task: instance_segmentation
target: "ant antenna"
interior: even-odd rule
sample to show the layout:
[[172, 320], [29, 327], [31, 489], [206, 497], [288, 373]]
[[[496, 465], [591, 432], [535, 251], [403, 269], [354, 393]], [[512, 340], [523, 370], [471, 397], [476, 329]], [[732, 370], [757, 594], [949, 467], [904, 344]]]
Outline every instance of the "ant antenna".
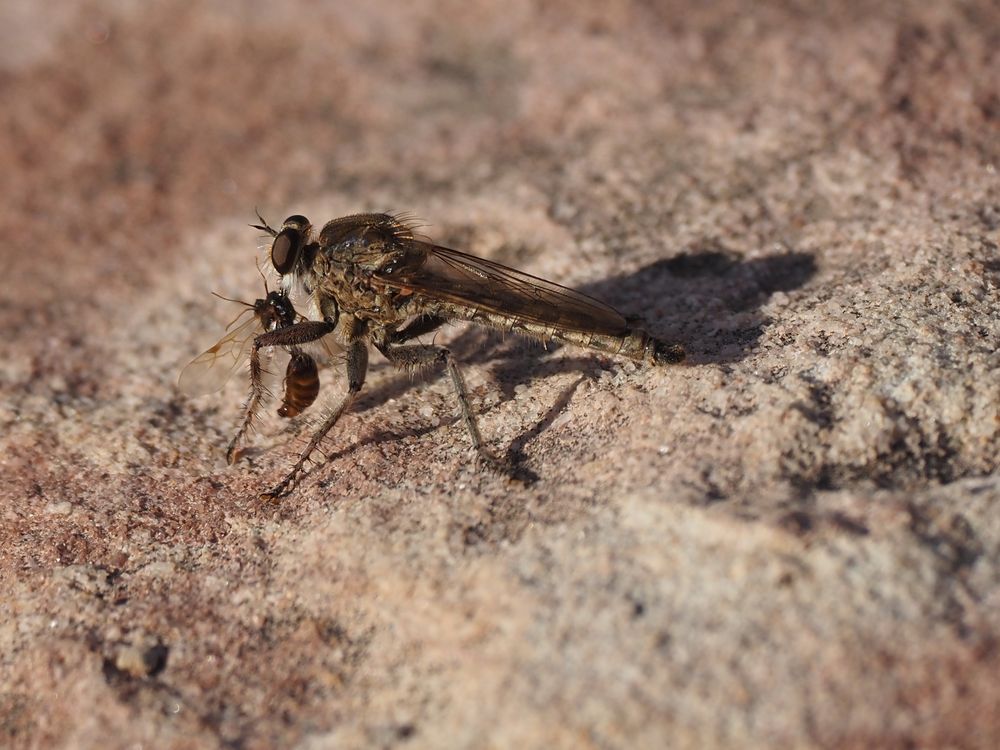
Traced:
[[257, 306], [241, 300], [229, 298], [212, 291], [211, 293], [218, 298], [223, 300], [240, 304], [248, 308], [240, 312], [235, 319], [234, 318], [226, 328], [227, 333], [229, 331], [250, 311], [256, 312]]
[[251, 309], [255, 307], [253, 304], [240, 300], [226, 297], [212, 290], [211, 294], [222, 300], [237, 303], [245, 306]]

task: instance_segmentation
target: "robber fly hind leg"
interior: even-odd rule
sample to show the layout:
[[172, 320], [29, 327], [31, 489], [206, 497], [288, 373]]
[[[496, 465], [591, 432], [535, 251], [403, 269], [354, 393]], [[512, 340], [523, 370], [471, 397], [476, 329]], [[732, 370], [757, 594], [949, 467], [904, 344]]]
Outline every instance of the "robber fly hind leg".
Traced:
[[231, 466], [237, 459], [239, 446], [252, 426], [260, 406], [267, 392], [262, 379], [263, 369], [260, 362], [260, 349], [278, 346], [296, 346], [318, 340], [333, 330], [335, 325], [329, 322], [315, 321], [306, 321], [258, 335], [254, 340], [250, 358], [251, 383], [243, 420], [240, 427], [230, 443], [227, 452], [227, 461]]
[[290, 471], [282, 481], [263, 494], [265, 497], [274, 498], [284, 496], [293, 490], [301, 477], [306, 463], [319, 444], [353, 403], [364, 384], [368, 363], [368, 353], [366, 341], [356, 338], [348, 347], [346, 361], [348, 380], [348, 392], [334, 410], [330, 413], [302, 452]]
[[399, 344], [404, 343], [425, 334], [430, 333], [436, 330], [446, 323], [447, 319], [437, 315], [426, 315], [415, 318], [403, 328], [392, 333], [389, 339], [392, 344]]
[[[454, 357], [447, 348], [434, 345], [420, 345], [394, 346], [375, 344], [380, 351], [394, 366], [411, 371], [421, 369], [442, 363], [446, 366], [459, 402], [462, 418], [468, 431], [480, 465], [496, 474], [509, 475], [509, 468], [486, 449], [474, 417], [464, 379]], [[405, 334], [405, 328], [396, 335]]]
[[[418, 369], [431, 366], [444, 361], [458, 398], [463, 420], [467, 427], [479, 461], [487, 468], [497, 473], [509, 474], [509, 467], [486, 450], [472, 411], [465, 382], [457, 363], [450, 351], [442, 347], [413, 345], [404, 347], [399, 346], [391, 347], [387, 346], [379, 347], [380, 352], [398, 367], [405, 369]], [[403, 328], [390, 334], [391, 344], [399, 344], [434, 331], [447, 322], [446, 318], [436, 315], [426, 315], [413, 320]]]

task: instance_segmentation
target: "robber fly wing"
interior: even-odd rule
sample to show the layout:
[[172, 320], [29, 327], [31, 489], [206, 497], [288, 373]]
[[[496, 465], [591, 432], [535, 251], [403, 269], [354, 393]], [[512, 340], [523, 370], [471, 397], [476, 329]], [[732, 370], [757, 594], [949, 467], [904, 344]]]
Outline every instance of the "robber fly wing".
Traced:
[[409, 240], [403, 258], [393, 270], [375, 274], [380, 281], [403, 292], [508, 316], [524, 321], [570, 330], [619, 335], [629, 329], [624, 317], [610, 306], [574, 290], [482, 258], [416, 240]]
[[248, 360], [255, 336], [262, 331], [258, 318], [252, 314], [249, 319], [231, 329], [216, 343], [189, 363], [181, 372], [178, 379], [178, 389], [189, 396], [199, 396], [215, 392], [221, 389], [237, 369]]

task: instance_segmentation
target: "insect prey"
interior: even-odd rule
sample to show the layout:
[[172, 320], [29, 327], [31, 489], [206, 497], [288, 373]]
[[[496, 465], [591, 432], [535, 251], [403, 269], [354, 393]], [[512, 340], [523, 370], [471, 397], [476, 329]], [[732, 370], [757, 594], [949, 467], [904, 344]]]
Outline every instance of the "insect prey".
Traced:
[[[223, 299], [241, 304], [246, 308], [227, 327], [225, 335], [208, 349], [193, 360], [181, 371], [178, 380], [178, 388], [188, 396], [206, 395], [220, 390], [238, 369], [250, 362], [251, 382], [259, 387], [252, 389], [244, 408], [244, 418], [227, 451], [230, 463], [234, 462], [240, 444], [253, 425], [260, 407], [268, 391], [263, 382], [264, 367], [257, 349], [253, 345], [255, 339], [260, 333], [288, 328], [301, 319], [284, 290], [268, 291], [265, 281], [265, 297], [250, 303], [218, 296]], [[276, 412], [279, 416], [289, 418], [297, 416], [315, 401], [320, 389], [317, 362], [311, 354], [291, 344], [287, 349], [289, 355], [283, 385], [282, 403]], [[324, 340], [323, 345], [327, 354], [333, 354], [331, 347]]]

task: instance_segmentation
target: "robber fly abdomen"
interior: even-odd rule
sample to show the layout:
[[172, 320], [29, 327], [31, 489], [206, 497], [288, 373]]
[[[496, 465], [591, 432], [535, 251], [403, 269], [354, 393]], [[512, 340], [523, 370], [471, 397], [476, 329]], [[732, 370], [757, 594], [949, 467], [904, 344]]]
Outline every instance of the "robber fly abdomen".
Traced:
[[667, 344], [651, 336], [642, 329], [629, 327], [623, 320], [623, 327], [616, 332], [582, 331], [566, 329], [496, 313], [488, 310], [471, 309], [465, 306], [441, 305], [439, 314], [449, 319], [464, 320], [509, 333], [526, 336], [543, 341], [553, 340], [596, 351], [654, 364], [674, 364], [683, 361], [684, 353], [681, 347]]
[[260, 335], [254, 340], [252, 362], [260, 348], [299, 346], [336, 331], [346, 347], [348, 394], [324, 421], [286, 477], [267, 494], [279, 496], [293, 489], [314, 449], [353, 402], [364, 383], [370, 345], [398, 367], [412, 370], [440, 364], [447, 368], [458, 398], [461, 413], [481, 463], [499, 472], [509, 471], [483, 445], [460, 371], [449, 350], [439, 346], [406, 343], [419, 336], [433, 331], [448, 321], [463, 320], [544, 340], [555, 340], [656, 365], [680, 363], [685, 356], [682, 347], [655, 339], [608, 305], [573, 290], [490, 261], [419, 240], [405, 223], [388, 214], [359, 214], [328, 221], [314, 240], [310, 222], [301, 215], [290, 216], [277, 231], [264, 224], [256, 226], [272, 235], [270, 258], [286, 289], [304, 289], [323, 320], [302, 322]]

